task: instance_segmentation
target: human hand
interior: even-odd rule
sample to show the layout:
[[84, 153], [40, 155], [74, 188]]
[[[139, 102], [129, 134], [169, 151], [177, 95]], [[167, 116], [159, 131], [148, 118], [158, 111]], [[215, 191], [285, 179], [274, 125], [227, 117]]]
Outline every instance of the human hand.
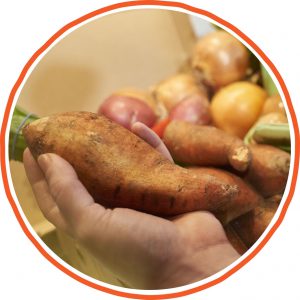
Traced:
[[[176, 287], [197, 281], [207, 277], [217, 272], [236, 260], [239, 256], [230, 244], [220, 223], [211, 213], [201, 211], [185, 214], [169, 220], [129, 209], [122, 208], [108, 209], [96, 203], [79, 180], [72, 166], [62, 158], [54, 154], [42, 154], [36, 162], [27, 148], [24, 153], [24, 166], [39, 206], [45, 217], [59, 229], [67, 233], [83, 245], [124, 283], [129, 287], [141, 289], [155, 289]], [[163, 143], [144, 126], [140, 124], [134, 124], [132, 130], [147, 141], [159, 151], [171, 159]]]

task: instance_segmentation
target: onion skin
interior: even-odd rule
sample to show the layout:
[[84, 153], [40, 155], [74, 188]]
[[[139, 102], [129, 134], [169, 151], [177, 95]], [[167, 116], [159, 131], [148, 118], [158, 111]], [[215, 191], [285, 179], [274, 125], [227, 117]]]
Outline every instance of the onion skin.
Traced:
[[179, 120], [201, 125], [207, 125], [211, 123], [210, 105], [207, 97], [202, 94], [195, 94], [187, 98], [180, 102], [170, 111], [169, 118], [172, 120]]
[[163, 104], [168, 112], [176, 105], [183, 100], [190, 96], [197, 94], [202, 94], [206, 96], [206, 90], [201, 86], [197, 83], [196, 79], [192, 74], [184, 73], [179, 73], [168, 78], [162, 81], [157, 85], [153, 91], [153, 95], [158, 102]]
[[264, 104], [261, 115], [264, 115], [272, 113], [280, 113], [286, 116], [286, 114], [284, 106], [281, 99], [280, 95], [276, 94], [267, 98]]
[[144, 102], [138, 99], [132, 97], [117, 95], [112, 95], [103, 102], [98, 111], [99, 115], [103, 114], [103, 115], [119, 124], [128, 129], [130, 129], [132, 124], [138, 121], [143, 123], [149, 127], [153, 126], [156, 120], [156, 116], [153, 110]]
[[155, 108], [155, 100], [151, 97], [150, 93], [146, 92], [146, 91], [131, 87], [126, 87], [121, 89], [120, 89], [112, 93], [114, 95], [124, 96], [138, 99], [146, 103], [154, 110]]
[[209, 34], [200, 39], [196, 45], [194, 51], [192, 58], [192, 66], [204, 83], [215, 90], [220, 88], [233, 82], [241, 80], [245, 77], [249, 64], [249, 54], [247, 49], [243, 44], [230, 34], [222, 30], [220, 30]]
[[212, 99], [211, 104], [211, 110], [213, 121], [215, 126], [229, 133], [237, 136], [243, 138], [259, 117], [267, 95], [266, 91], [258, 85], [244, 81], [233, 83], [219, 90]]

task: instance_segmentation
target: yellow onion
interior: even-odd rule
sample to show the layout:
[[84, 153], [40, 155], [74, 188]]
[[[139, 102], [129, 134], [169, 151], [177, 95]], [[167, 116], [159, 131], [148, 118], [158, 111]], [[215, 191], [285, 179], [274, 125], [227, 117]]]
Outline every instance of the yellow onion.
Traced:
[[249, 54], [247, 48], [238, 40], [230, 34], [222, 30], [220, 30], [209, 34], [200, 39], [196, 44], [192, 58], [192, 66], [202, 81], [215, 90], [236, 81], [244, 79], [247, 70], [249, 66]]
[[219, 90], [212, 99], [211, 106], [211, 112], [214, 124], [219, 128], [227, 132], [243, 138], [259, 117], [266, 98], [267, 98], [267, 94], [265, 90], [259, 86], [249, 82], [243, 81], [239, 82], [233, 83]]
[[190, 96], [197, 94], [204, 94], [206, 97], [206, 92], [203, 87], [199, 86], [195, 78], [192, 74], [184, 73], [179, 73], [168, 78], [162, 81], [157, 85], [153, 91], [153, 95], [158, 102], [163, 104], [168, 112], [177, 104], [184, 99]]

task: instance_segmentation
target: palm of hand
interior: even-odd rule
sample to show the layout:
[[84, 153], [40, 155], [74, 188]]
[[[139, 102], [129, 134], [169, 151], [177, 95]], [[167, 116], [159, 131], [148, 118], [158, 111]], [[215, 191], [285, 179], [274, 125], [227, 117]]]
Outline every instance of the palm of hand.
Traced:
[[[94, 207], [84, 217], [90, 220], [88, 227], [82, 228], [78, 239], [96, 256], [114, 272], [119, 279], [129, 287], [150, 288], [159, 287], [170, 287], [169, 281], [172, 281], [173, 285], [182, 284], [182, 277], [186, 278], [186, 283], [193, 281], [195, 276], [200, 279], [209, 275], [218, 269], [209, 270], [206, 265], [207, 261], [216, 248], [228, 242], [222, 226], [212, 214], [205, 212], [196, 212], [182, 215], [172, 220], [165, 219], [142, 213], [133, 210], [120, 208], [102, 211]], [[200, 261], [205, 262], [202, 267]], [[192, 266], [196, 262], [197, 266]], [[161, 271], [157, 275], [157, 270]]]
[[[46, 218], [58, 228], [70, 234], [88, 249], [128, 287], [147, 289], [169, 288], [197, 281], [211, 275], [225, 267], [238, 258], [238, 254], [229, 243], [220, 222], [211, 214], [207, 212], [195, 212], [179, 216], [171, 220], [161, 218], [125, 208], [107, 209], [96, 203], [78, 179], [74, 170], [68, 162], [54, 154], [45, 154], [39, 157], [37, 163], [27, 148], [24, 154], [24, 166], [39, 206]], [[164, 145], [159, 139], [152, 136], [148, 129], [142, 126], [136, 126], [135, 130], [147, 140], [151, 140], [152, 146], [165, 155], [169, 155]]]
[[[59, 206], [60, 215], [51, 220], [51, 216], [46, 215], [57, 227], [67, 232], [83, 245], [110, 270], [114, 273], [117, 278], [127, 286], [144, 289], [163, 288], [180, 285], [204, 278], [214, 273], [224, 266], [214, 266], [211, 270], [206, 260], [214, 260], [212, 256], [219, 247], [229, 242], [220, 223], [212, 214], [205, 212], [195, 212], [179, 216], [170, 220], [124, 208], [106, 209], [91, 200], [85, 188], [80, 200], [76, 192], [76, 198], [80, 201], [77, 208], [74, 201], [73, 210], [65, 200], [70, 198], [62, 192], [57, 191], [53, 193], [62, 197], [56, 197], [56, 202]], [[72, 183], [73, 191], [79, 183], [78, 179]], [[64, 190], [70, 190], [61, 184], [57, 189]], [[68, 206], [65, 213], [64, 205]]]

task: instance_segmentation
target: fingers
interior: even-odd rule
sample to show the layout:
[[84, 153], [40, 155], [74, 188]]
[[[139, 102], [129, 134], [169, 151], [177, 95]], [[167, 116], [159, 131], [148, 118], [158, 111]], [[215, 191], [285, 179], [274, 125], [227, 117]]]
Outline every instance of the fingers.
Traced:
[[[60, 157], [54, 154], [44, 154], [39, 157], [37, 163], [28, 149], [25, 149], [23, 160], [27, 176], [31, 185], [38, 204], [45, 217], [58, 228], [68, 233], [74, 237], [78, 236], [78, 231], [84, 231], [86, 221], [83, 216], [87, 217], [91, 216], [89, 208], [95, 204], [93, 199], [79, 180], [72, 166], [66, 161]], [[97, 209], [93, 209], [93, 216], [99, 216], [106, 210], [101, 206], [97, 204]]]
[[23, 160], [26, 173], [31, 186], [38, 204], [42, 212], [47, 219], [57, 227], [63, 230], [66, 230], [66, 223], [49, 191], [47, 183], [43, 173], [35, 160], [30, 152], [28, 148], [24, 151]]
[[144, 124], [140, 122], [137, 122], [133, 124], [131, 128], [132, 132], [139, 136], [141, 138], [149, 144], [163, 155], [172, 162], [173, 162], [173, 160], [168, 150], [165, 145], [156, 133], [154, 132]]
[[[94, 200], [83, 185], [79, 180], [73, 168], [67, 161], [55, 154], [43, 154], [38, 159], [38, 163], [45, 176], [50, 193], [54, 199], [61, 213], [69, 224], [76, 230], [76, 226], [82, 222], [82, 218], [85, 214], [89, 207], [95, 204]], [[104, 207], [100, 206], [96, 209], [105, 211]]]

